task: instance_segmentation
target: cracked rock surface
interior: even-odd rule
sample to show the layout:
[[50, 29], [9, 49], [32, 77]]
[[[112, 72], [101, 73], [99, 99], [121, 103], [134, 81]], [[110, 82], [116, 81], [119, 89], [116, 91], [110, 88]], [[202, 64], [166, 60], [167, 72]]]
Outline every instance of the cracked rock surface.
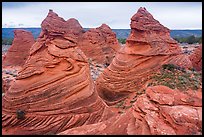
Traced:
[[149, 87], [146, 89], [146, 93], [138, 97], [132, 108], [128, 111], [120, 115], [116, 115], [108, 120], [103, 122], [71, 129], [60, 133], [60, 135], [69, 134], [100, 134], [105, 135], [109, 134], [114, 135], [166, 135], [198, 135], [202, 134], [202, 90], [194, 91], [190, 90], [185, 92], [171, 89], [165, 86], [155, 86], [153, 87]]

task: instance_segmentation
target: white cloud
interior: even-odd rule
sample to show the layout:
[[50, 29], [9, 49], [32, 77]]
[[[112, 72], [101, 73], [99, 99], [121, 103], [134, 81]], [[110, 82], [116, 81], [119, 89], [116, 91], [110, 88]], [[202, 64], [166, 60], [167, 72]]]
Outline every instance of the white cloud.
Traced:
[[130, 18], [136, 13], [139, 7], [144, 7], [158, 20], [165, 26], [171, 29], [202, 29], [202, 3], [161, 3], [153, 2], [155, 3], [145, 2], [95, 2], [97, 3], [91, 2], [31, 2], [21, 6], [17, 6], [7, 7], [3, 5], [2, 10], [2, 27], [11, 27], [9, 26], [19, 27], [19, 24], [21, 24], [20, 27], [40, 27], [40, 25], [43, 20], [47, 15], [49, 9], [51, 9], [66, 20], [70, 18], [76, 18], [80, 23], [84, 27], [97, 27], [104, 23], [108, 24], [112, 28], [130, 28], [129, 26], [130, 22]]

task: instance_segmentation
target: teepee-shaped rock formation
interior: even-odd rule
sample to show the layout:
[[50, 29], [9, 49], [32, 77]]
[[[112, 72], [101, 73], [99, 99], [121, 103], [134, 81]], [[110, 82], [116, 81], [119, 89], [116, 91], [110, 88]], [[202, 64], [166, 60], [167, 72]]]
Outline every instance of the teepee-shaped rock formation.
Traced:
[[137, 92], [139, 90], [144, 86], [148, 79], [154, 72], [158, 71], [160, 67], [164, 64], [174, 64], [186, 68], [191, 68], [192, 66], [191, 62], [187, 56], [183, 54], [177, 42], [170, 37], [170, 33], [169, 29], [160, 24], [157, 20], [155, 20], [151, 14], [144, 8], [140, 8], [136, 14], [131, 18], [131, 33], [128, 38], [125, 46], [121, 48], [119, 52], [116, 55], [112, 62], [107, 69], [104, 70], [97, 80], [97, 89], [101, 97], [109, 104], [113, 104], [129, 95], [129, 93]]
[[195, 69], [195, 70], [200, 71], [202, 70], [202, 43], [198, 48], [194, 50], [194, 52], [189, 56], [191, 57], [189, 57], [191, 61], [193, 66]]
[[4, 67], [8, 67], [17, 66], [22, 67], [29, 55], [29, 51], [31, 47], [35, 42], [34, 38], [31, 32], [25, 30], [17, 29], [18, 30], [14, 30], [14, 38], [13, 42], [11, 46], [8, 50], [6, 54], [3, 59], [2, 65], [3, 69]]
[[13, 42], [11, 46], [8, 50], [6, 54], [3, 56], [2, 57], [2, 83], [4, 83], [3, 90], [5, 92], [8, 90], [19, 70], [20, 69], [22, 68], [26, 61], [29, 56], [31, 46], [35, 43], [35, 40], [31, 32], [21, 29], [18, 29], [14, 30], [14, 38]]
[[111, 116], [111, 112], [106, 110], [108, 109], [98, 96], [91, 78], [88, 61], [85, 55], [77, 46], [78, 35], [84, 31], [80, 26], [77, 20], [73, 19], [66, 21], [61, 18], [51, 10], [50, 10], [48, 15], [41, 25], [42, 31], [36, 42], [32, 47], [30, 51], [30, 55], [28, 59], [17, 77], [17, 79], [3, 97], [2, 104], [2, 128], [3, 134], [55, 134], [71, 128], [89, 124], [104, 120]]
[[79, 44], [79, 48], [84, 52], [87, 57], [91, 59], [97, 63], [102, 64], [107, 64], [109, 65], [117, 52], [120, 48], [120, 46], [116, 37], [116, 35], [107, 24], [102, 24], [101, 26], [97, 28], [93, 28], [84, 33], [81, 39]]
[[[72, 18], [71, 18], [66, 21], [51, 10], [50, 9], [46, 19], [44, 19], [41, 25], [42, 29], [45, 34], [48, 34], [57, 37], [63, 36], [67, 41], [68, 45], [73, 46], [71, 45], [76, 46], [75, 43], [76, 45], [79, 36], [83, 34], [84, 31], [82, 27], [76, 19]], [[60, 44], [61, 48], [67, 48], [62, 46], [64, 45], [62, 44]]]

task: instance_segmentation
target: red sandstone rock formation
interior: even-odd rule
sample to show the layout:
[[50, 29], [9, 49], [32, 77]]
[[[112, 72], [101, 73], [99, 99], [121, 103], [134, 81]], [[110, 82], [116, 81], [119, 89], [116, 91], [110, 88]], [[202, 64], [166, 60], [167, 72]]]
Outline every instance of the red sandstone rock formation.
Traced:
[[8, 85], [6, 85], [6, 83], [2, 77], [2, 93], [6, 92], [8, 89]]
[[2, 78], [2, 92], [5, 93], [7, 92], [11, 85], [14, 80], [15, 79], [10, 77], [8, 78]]
[[122, 47], [109, 66], [99, 77], [97, 80], [97, 89], [100, 95], [107, 103], [111, 105], [124, 98], [131, 93], [136, 92], [142, 88], [145, 84], [148, 79], [154, 72], [158, 71], [160, 67], [164, 64], [175, 64], [182, 67], [187, 68], [191, 68], [192, 66], [191, 62], [186, 55], [182, 54], [182, 52], [177, 42], [170, 37], [170, 31], [156, 20], [153, 17], [145, 8], [140, 8], [136, 14], [131, 18], [131, 33], [128, 38], [124, 47]]
[[94, 85], [90, 75], [89, 65], [86, 57], [82, 51], [77, 46], [77, 40], [78, 34], [82, 32], [82, 30], [77, 21], [73, 19], [65, 21], [50, 9], [48, 16], [41, 24], [42, 30], [41, 34], [34, 45], [31, 47], [30, 56], [17, 77], [15, 82], [5, 94], [2, 101], [2, 130], [3, 134], [55, 134], [71, 128], [103, 121], [111, 116], [111, 111], [107, 111], [107, 107], [98, 96]]
[[[62, 36], [67, 40], [63, 42], [67, 42], [61, 44], [63, 41], [57, 40], [59, 41], [55, 41], [60, 47], [61, 48], [68, 48], [65, 46], [76, 46], [77, 41], [79, 36], [83, 34], [84, 31], [82, 27], [76, 19], [72, 18], [71, 18], [66, 21], [63, 18], [59, 17], [58, 16], [58, 15], [51, 10], [50, 11], [46, 19], [44, 19], [41, 26], [44, 33], [49, 34], [53, 36], [58, 37]], [[40, 36], [41, 38], [43, 34], [41, 34]]]
[[202, 69], [202, 44], [195, 50], [194, 51], [190, 56], [191, 57], [189, 57], [191, 61], [193, 66], [197, 71], [201, 71]]
[[22, 67], [29, 55], [29, 51], [31, 47], [35, 42], [34, 38], [31, 32], [24, 30], [14, 30], [14, 38], [13, 42], [11, 46], [8, 50], [5, 56], [4, 57], [2, 64], [3, 68], [5, 67], [20, 66]]
[[116, 35], [107, 24], [102, 24], [101, 26], [97, 28], [93, 28], [84, 33], [81, 39], [79, 44], [79, 48], [84, 52], [87, 57], [100, 64], [110, 64], [116, 53], [120, 48], [120, 46], [116, 37]]
[[61, 135], [72, 134], [85, 134], [116, 135], [151, 135], [187, 135], [202, 134], [202, 93], [201, 89], [195, 92], [190, 90], [186, 92], [179, 91], [177, 90], [173, 90], [167, 87], [163, 86], [156, 86], [154, 87], [150, 87], [146, 89], [146, 94], [139, 96], [131, 109], [125, 113], [120, 115], [115, 116], [106, 121], [90, 125], [87, 125], [67, 130], [59, 134]]
[[11, 73], [14, 71], [19, 71], [19, 69], [23, 66], [27, 59], [29, 55], [31, 46], [33, 45], [35, 41], [33, 36], [31, 32], [24, 30], [16, 29], [18, 30], [14, 30], [14, 38], [13, 42], [11, 46], [8, 50], [6, 54], [3, 56], [2, 57], [2, 70], [3, 68], [2, 74], [2, 78], [4, 85], [4, 92], [6, 92], [10, 86], [15, 77], [12, 76], [16, 74]]
[[[55, 13], [53, 14], [49, 14], [49, 15], [52, 19], [52, 23], [48, 22], [51, 20], [49, 18], [42, 21], [48, 23], [46, 24], [44, 23], [45, 25], [41, 27], [48, 30], [47, 31], [53, 35], [57, 36], [58, 35], [63, 35], [65, 39], [66, 37], [71, 44], [79, 42], [78, 43], [78, 47], [84, 52], [86, 56], [96, 62], [102, 64], [106, 64], [104, 63], [110, 64], [116, 53], [119, 49], [120, 47], [116, 37], [116, 34], [112, 31], [110, 27], [103, 23], [100, 27], [91, 29], [86, 32], [84, 31], [82, 27], [77, 20], [76, 20], [72, 18], [65, 22], [63, 18], [56, 19], [56, 17]], [[60, 26], [57, 25], [60, 24]]]

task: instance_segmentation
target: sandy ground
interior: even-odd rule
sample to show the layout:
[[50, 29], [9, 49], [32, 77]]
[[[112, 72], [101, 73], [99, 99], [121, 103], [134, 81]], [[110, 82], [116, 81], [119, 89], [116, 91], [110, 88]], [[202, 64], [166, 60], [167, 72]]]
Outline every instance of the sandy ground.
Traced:
[[5, 54], [11, 45], [2, 45], [2, 54]]
[[185, 54], [190, 55], [194, 50], [194, 49], [198, 48], [200, 44], [180, 44], [180, 46], [182, 50]]

